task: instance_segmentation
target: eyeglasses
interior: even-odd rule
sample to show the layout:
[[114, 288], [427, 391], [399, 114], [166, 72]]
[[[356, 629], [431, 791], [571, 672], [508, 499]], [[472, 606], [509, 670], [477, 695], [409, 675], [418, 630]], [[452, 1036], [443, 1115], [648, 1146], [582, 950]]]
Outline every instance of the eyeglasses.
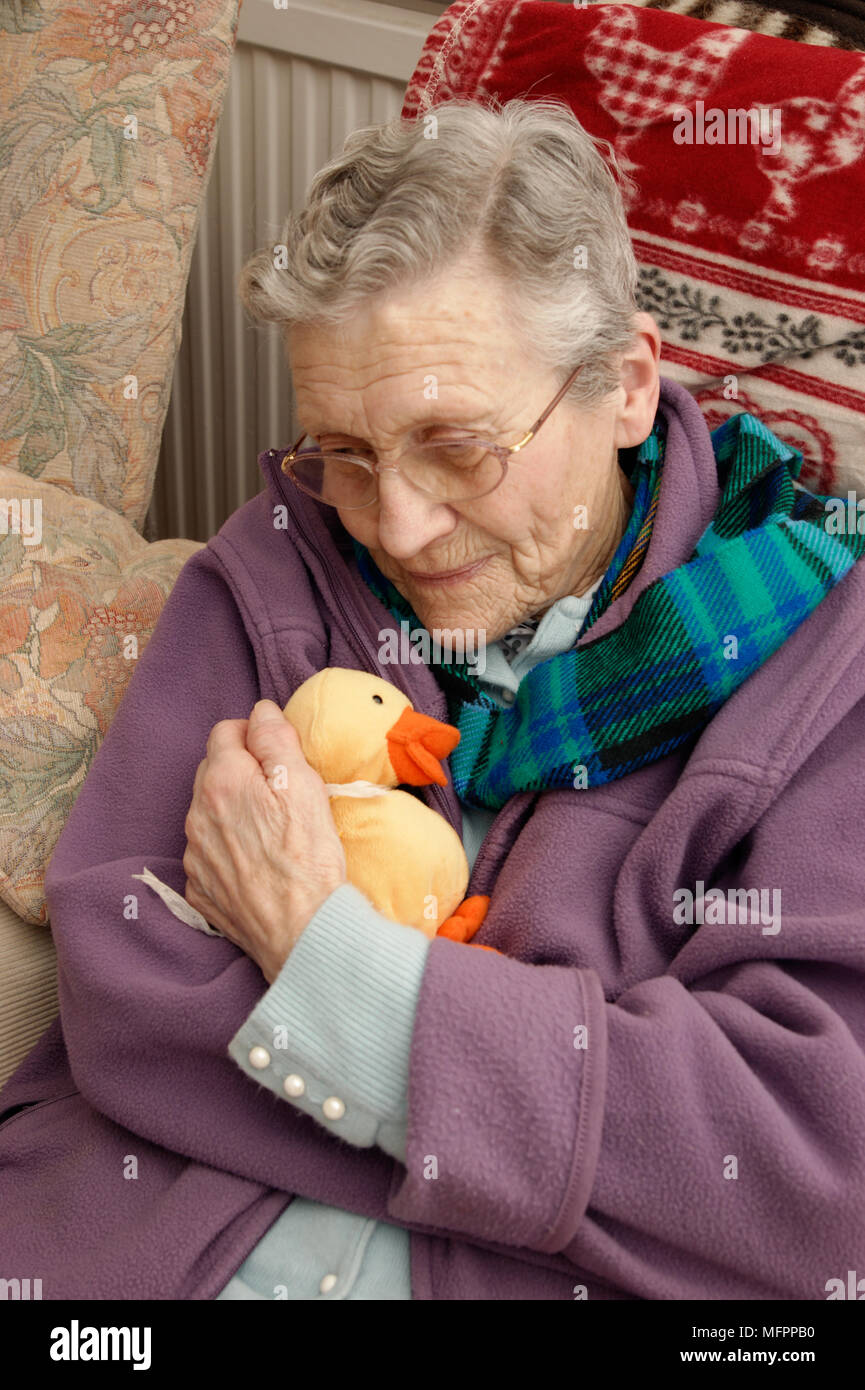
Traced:
[[303, 433], [282, 459], [281, 470], [304, 492], [340, 510], [360, 509], [369, 505], [378, 498], [378, 475], [386, 471], [399, 472], [418, 490], [436, 501], [450, 503], [469, 501], [489, 494], [501, 484], [506, 474], [510, 457], [522, 450], [537, 433], [582, 369], [582, 364], [569, 377], [550, 404], [528, 432], [515, 444], [507, 446], [475, 437], [451, 437], [418, 444], [402, 455], [400, 464], [383, 465], [356, 452], [345, 450], [322, 451], [315, 445], [305, 450], [300, 447], [307, 435]]

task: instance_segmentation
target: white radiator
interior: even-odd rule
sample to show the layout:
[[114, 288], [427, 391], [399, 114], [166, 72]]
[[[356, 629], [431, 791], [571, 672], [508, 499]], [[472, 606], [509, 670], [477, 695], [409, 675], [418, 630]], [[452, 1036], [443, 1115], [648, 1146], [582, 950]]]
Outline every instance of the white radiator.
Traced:
[[399, 114], [405, 90], [435, 16], [361, 0], [244, 0], [213, 168], [192, 262], [178, 355], [153, 497], [145, 531], [148, 539], [176, 536], [207, 540], [230, 514], [263, 487], [255, 457], [265, 448], [290, 445], [294, 436], [293, 392], [277, 326], [248, 324], [235, 293], [236, 276], [251, 250], [275, 240], [288, 209], [300, 207], [312, 176], [340, 147], [350, 130]]

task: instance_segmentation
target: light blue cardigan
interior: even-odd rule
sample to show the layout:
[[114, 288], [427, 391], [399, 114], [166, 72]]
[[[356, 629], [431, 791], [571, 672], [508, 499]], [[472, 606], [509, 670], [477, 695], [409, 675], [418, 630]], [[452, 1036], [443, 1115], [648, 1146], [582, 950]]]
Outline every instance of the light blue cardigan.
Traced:
[[[387, 920], [350, 884], [334, 890], [311, 920], [279, 974], [229, 1046], [230, 1055], [252, 1079], [314, 1117], [349, 1143], [376, 1144], [404, 1164], [410, 1047], [416, 1008], [429, 942], [424, 935]], [[296, 1196], [259, 1242], [217, 1298], [221, 1299], [411, 1300], [409, 1231]], [[523, 675], [534, 665], [574, 646], [598, 584], [580, 597], [566, 596], [547, 609], [530, 643], [508, 665], [499, 642], [486, 650], [486, 669], [481, 678], [500, 703], [511, 703]], [[463, 844], [471, 868], [495, 813], [463, 805]], [[345, 1115], [329, 1118], [322, 1107], [325, 1100], [350, 1098]]]

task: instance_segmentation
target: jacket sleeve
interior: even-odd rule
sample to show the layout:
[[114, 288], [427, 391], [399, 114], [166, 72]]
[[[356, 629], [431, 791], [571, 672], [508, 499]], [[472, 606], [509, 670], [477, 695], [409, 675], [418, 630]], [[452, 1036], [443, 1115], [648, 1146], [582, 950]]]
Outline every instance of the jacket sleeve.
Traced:
[[[419, 931], [393, 922], [377, 911], [357, 888], [347, 882], [334, 890], [315, 913], [273, 983], [229, 1045], [230, 1054], [249, 1077], [290, 1102], [348, 1142], [360, 1146], [378, 1145], [400, 1161], [405, 1162], [405, 1122], [410, 1049], [415, 1010], [430, 941]], [[328, 1101], [344, 1108], [335, 1120], [328, 1117]]]
[[[826, 1299], [831, 1280], [865, 1270], [865, 897], [862, 887], [865, 840], [865, 702], [859, 701], [820, 741], [713, 877], [714, 887], [779, 890], [780, 930], [771, 920], [698, 925], [665, 974], [636, 984], [613, 1001], [604, 1001], [596, 973], [459, 951], [448, 941], [432, 941], [418, 1005], [410, 1067], [407, 1155], [388, 1203], [391, 1217], [445, 1227], [484, 1244], [498, 1242], [566, 1256], [578, 1280], [587, 1273], [644, 1299]], [[582, 1023], [584, 1048], [569, 1055], [568, 1038]], [[732, 795], [744, 785], [732, 769], [726, 779]], [[430, 1156], [436, 1159], [437, 1181], [426, 1180]]]
[[[229, 1053], [229, 1043], [268, 989], [255, 963], [229, 941], [193, 930], [175, 918], [155, 892], [131, 876], [146, 867], [180, 893], [184, 892], [185, 825], [196, 771], [213, 725], [221, 719], [247, 717], [259, 697], [279, 699], [284, 678], [269, 674], [273, 660], [253, 624], [246, 625], [218, 559], [206, 547], [188, 560], [178, 577], [59, 838], [46, 875], [46, 896], [57, 953], [61, 1021], [74, 1084], [93, 1108], [132, 1132], [169, 1150], [271, 1187], [360, 1210], [373, 1175], [379, 1190], [386, 1190], [394, 1159], [378, 1148], [352, 1149], [338, 1143], [315, 1120], [248, 1080]], [[315, 632], [292, 629], [281, 639], [295, 644], [294, 667], [319, 669], [327, 655]]]

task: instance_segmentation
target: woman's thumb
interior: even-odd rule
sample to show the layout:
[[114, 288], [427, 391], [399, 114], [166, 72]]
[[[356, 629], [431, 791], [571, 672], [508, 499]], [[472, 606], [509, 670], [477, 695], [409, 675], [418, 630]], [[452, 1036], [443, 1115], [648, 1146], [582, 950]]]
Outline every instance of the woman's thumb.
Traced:
[[255, 704], [251, 713], [249, 723], [251, 727], [270, 722], [279, 721], [283, 724], [287, 722], [281, 708], [274, 702], [267, 699], [261, 699]]

